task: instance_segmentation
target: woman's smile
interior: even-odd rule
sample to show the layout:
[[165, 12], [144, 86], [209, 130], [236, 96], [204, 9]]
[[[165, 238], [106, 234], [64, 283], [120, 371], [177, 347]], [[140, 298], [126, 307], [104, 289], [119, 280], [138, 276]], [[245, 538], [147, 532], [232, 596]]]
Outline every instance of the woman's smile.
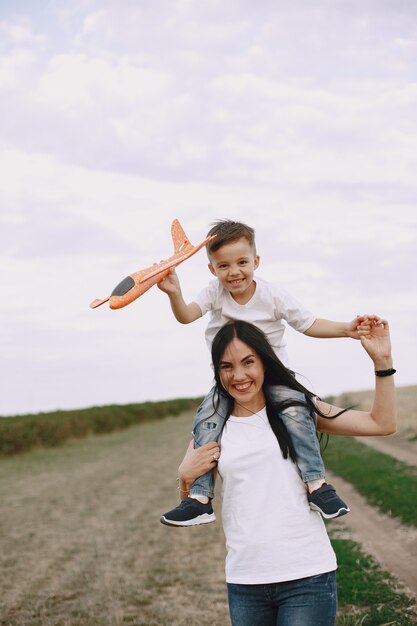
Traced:
[[237, 385], [236, 383], [235, 387], [239, 392], [246, 391], [247, 391], [252, 384], [253, 383], [249, 382], [247, 383]]

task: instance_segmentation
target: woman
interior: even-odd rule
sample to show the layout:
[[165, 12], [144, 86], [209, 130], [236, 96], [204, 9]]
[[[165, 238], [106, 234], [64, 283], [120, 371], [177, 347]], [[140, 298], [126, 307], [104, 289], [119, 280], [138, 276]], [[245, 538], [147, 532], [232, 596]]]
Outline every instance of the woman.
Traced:
[[[371, 411], [341, 410], [313, 397], [278, 360], [263, 333], [253, 325], [239, 321], [232, 322], [221, 329], [213, 340], [212, 357], [218, 393], [227, 396], [231, 413], [222, 432], [221, 449], [214, 443], [195, 450], [191, 444], [179, 469], [180, 490], [182, 497], [196, 477], [218, 463], [218, 471], [222, 479], [222, 517], [227, 546], [226, 569], [230, 616], [233, 626], [333, 626], [336, 613], [336, 559], [320, 515], [309, 508], [304, 485], [293, 461], [292, 446], [278, 412], [284, 410], [290, 414], [300, 402], [300, 390], [306, 404], [316, 412], [318, 430], [324, 433], [344, 435], [386, 435], [395, 432], [396, 418], [392, 362], [388, 323], [373, 315], [359, 329], [362, 345], [373, 361], [376, 377], [374, 402]], [[267, 384], [281, 384], [294, 390], [294, 400], [274, 407], [268, 404], [264, 391]]]

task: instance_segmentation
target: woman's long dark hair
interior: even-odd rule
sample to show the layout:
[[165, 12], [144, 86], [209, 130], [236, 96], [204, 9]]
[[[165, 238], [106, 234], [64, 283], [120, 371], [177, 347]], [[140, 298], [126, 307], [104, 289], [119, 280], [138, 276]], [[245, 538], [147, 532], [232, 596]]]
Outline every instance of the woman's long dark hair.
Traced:
[[[215, 375], [217, 398], [221, 395], [228, 400], [228, 417], [231, 413], [234, 405], [234, 400], [223, 386], [220, 374], [220, 366], [225, 350], [234, 338], [238, 338], [252, 348], [257, 354], [263, 363], [265, 369], [264, 388], [266, 400], [266, 410], [271, 427], [278, 440], [284, 458], [290, 457], [295, 461], [296, 455], [285, 425], [280, 417], [280, 412], [292, 406], [302, 406], [307, 408], [313, 420], [316, 413], [325, 419], [330, 417], [322, 413], [311, 399], [317, 396], [304, 387], [295, 377], [291, 370], [284, 366], [276, 355], [264, 333], [258, 328], [252, 324], [241, 320], [234, 320], [224, 325], [217, 333], [212, 344], [212, 361]], [[291, 398], [272, 404], [268, 397], [267, 386], [282, 385], [294, 390], [303, 394], [303, 400]], [[338, 415], [344, 412], [343, 409]]]

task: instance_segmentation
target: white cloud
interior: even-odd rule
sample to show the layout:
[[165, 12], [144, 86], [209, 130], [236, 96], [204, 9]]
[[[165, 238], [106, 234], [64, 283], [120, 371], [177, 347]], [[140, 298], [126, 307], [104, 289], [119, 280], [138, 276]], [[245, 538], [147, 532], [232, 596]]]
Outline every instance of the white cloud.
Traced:
[[44, 44], [45, 38], [43, 35], [35, 33], [29, 19], [23, 17], [10, 21], [4, 20], [0, 21], [0, 38], [2, 47], [11, 46], [21, 47], [24, 46], [40, 46]]
[[[35, 11], [19, 17], [3, 8], [0, 69], [2, 142], [0, 146], [1, 259], [0, 276], [6, 297], [0, 316], [3, 356], [8, 359], [6, 392], [1, 399], [0, 413], [204, 393], [210, 374], [203, 336], [205, 320], [184, 328], [173, 320], [165, 295], [155, 289], [122, 311], [88, 309], [93, 298], [107, 295], [124, 276], [171, 254], [170, 221], [178, 216], [192, 242], [200, 242], [213, 219], [227, 217], [255, 225], [262, 262], [259, 275], [281, 284], [323, 317], [348, 319], [365, 308], [389, 316], [395, 333], [400, 383], [416, 382], [411, 357], [414, 347], [416, 214], [416, 85], [412, 6], [400, 13], [388, 2], [306, 3], [230, 1], [139, 3], [129, 0], [122, 3], [60, 0], [51, 11]], [[290, 355], [298, 369], [307, 373], [320, 394], [366, 385], [366, 364], [358, 367], [355, 348], [335, 341], [323, 344], [290, 335]], [[203, 251], [178, 269], [186, 299], [192, 299], [210, 278]], [[344, 353], [344, 371], [331, 365]], [[23, 377], [28, 382], [23, 394], [20, 383]], [[157, 377], [164, 377], [163, 393]]]
[[[411, 136], [416, 124], [411, 114], [414, 98], [407, 81], [375, 80], [367, 84], [330, 71], [329, 80], [312, 71], [312, 80], [289, 75], [281, 64], [281, 48], [299, 60], [304, 54], [288, 36], [295, 19], [309, 20], [312, 12], [288, 11], [284, 6], [275, 10], [267, 3], [265, 15], [253, 14], [246, 5], [241, 18], [240, 3], [234, 3], [224, 15], [216, 2], [198, 11], [194, 5], [161, 3], [160, 14], [128, 2], [123, 12], [108, 4], [84, 16], [72, 49], [52, 56], [44, 65], [38, 65], [28, 84], [20, 80], [21, 89], [14, 97], [21, 122], [19, 126], [7, 124], [7, 139], [30, 149], [52, 152], [61, 159], [94, 168], [135, 172], [145, 176], [244, 181], [267, 184], [277, 181], [294, 183], [301, 173], [310, 182], [321, 180], [407, 180], [415, 165]], [[328, 19], [340, 28], [371, 36], [353, 21], [342, 27], [337, 13], [326, 16], [316, 8], [312, 19], [320, 26]], [[327, 53], [326, 42], [309, 35], [303, 44], [319, 54]], [[390, 95], [401, 90], [405, 92], [403, 105], [396, 101], [397, 118], [392, 118], [393, 106]], [[368, 45], [371, 52], [384, 50], [383, 41], [372, 39]], [[265, 21], [269, 15], [273, 21], [267, 27]], [[410, 144], [407, 151], [402, 150], [404, 142]], [[276, 36], [273, 25], [284, 37]], [[45, 125], [51, 129], [49, 133], [42, 132]], [[411, 113], [404, 120], [407, 106]], [[94, 35], [97, 45], [90, 44]], [[235, 61], [242, 63], [237, 71]]]
[[406, 48], [410, 48], [414, 49], [417, 48], [417, 39], [400, 38], [396, 38], [394, 43], [400, 47]]
[[4, 97], [12, 95], [16, 93], [18, 97], [23, 85], [28, 86], [31, 82], [31, 73], [34, 71], [37, 60], [36, 54], [31, 50], [23, 48], [19, 48], [9, 52], [7, 55], [3, 55], [0, 59], [0, 92]]
[[49, 108], [66, 111], [71, 109], [81, 117], [89, 107], [94, 108], [94, 112], [98, 113], [102, 107], [107, 115], [112, 111], [117, 111], [117, 116], [122, 117], [125, 110], [155, 101], [166, 96], [169, 88], [170, 80], [166, 74], [149, 69], [132, 66], [123, 58], [116, 63], [100, 58], [89, 58], [82, 54], [63, 54], [52, 58], [39, 82], [38, 90], [34, 95], [35, 99], [43, 103]]

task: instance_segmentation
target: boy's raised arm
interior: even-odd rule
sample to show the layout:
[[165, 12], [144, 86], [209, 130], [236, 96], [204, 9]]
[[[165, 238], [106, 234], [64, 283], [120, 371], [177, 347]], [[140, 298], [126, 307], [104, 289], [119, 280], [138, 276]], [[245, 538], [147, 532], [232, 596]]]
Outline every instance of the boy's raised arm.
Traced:
[[317, 318], [313, 324], [303, 333], [308, 336], [318, 338], [334, 338], [349, 337], [355, 339], [359, 339], [359, 336], [357, 328], [365, 319], [370, 320], [376, 320], [380, 318], [374, 315], [370, 316], [366, 315], [367, 316], [358, 316], [350, 322], [338, 322], [330, 320]]
[[183, 324], [187, 324], [199, 319], [202, 315], [201, 310], [197, 303], [193, 302], [187, 304], [183, 298], [178, 277], [174, 269], [171, 270], [167, 277], [158, 283], [159, 289], [168, 295], [173, 313], [178, 322]]

